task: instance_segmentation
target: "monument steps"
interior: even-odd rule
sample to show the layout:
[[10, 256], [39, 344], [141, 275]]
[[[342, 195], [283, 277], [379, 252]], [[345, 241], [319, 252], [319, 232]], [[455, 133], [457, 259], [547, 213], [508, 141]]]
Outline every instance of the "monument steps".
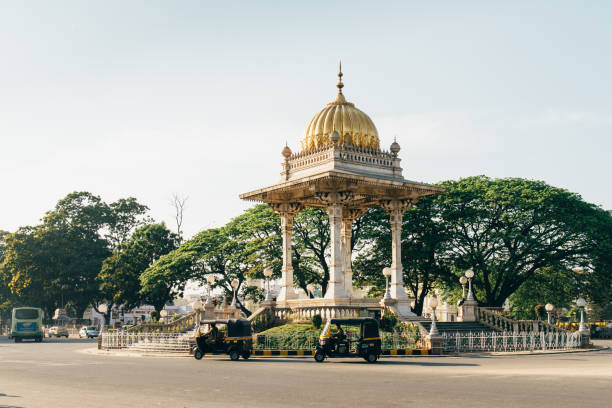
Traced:
[[[489, 326], [482, 323], [476, 322], [436, 322], [437, 329], [441, 333], [447, 332], [451, 333], [458, 332], [497, 332], [500, 331]], [[431, 328], [431, 320], [427, 319], [429, 320], [423, 321], [419, 321], [420, 325], [428, 332]]]

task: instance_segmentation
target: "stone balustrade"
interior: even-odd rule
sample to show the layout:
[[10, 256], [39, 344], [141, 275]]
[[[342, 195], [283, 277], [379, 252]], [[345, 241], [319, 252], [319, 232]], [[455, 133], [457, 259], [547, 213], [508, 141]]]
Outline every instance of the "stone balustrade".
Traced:
[[346, 318], [363, 316], [364, 312], [371, 311], [382, 310], [383, 308], [380, 304], [380, 300], [367, 298], [363, 299], [332, 299], [316, 298], [314, 299], [302, 299], [292, 300], [273, 306], [274, 316], [281, 319], [286, 320], [294, 319], [299, 320], [308, 320], [318, 314], [324, 319], [328, 319], [338, 317]]
[[486, 324], [502, 332], [531, 332], [538, 333], [542, 332], [547, 333], [566, 333], [568, 331], [559, 327], [540, 320], [521, 320], [519, 321], [508, 318], [502, 315], [497, 311], [484, 308], [478, 308], [477, 314], [477, 318], [479, 322]]
[[192, 312], [186, 315], [185, 315], [180, 318], [168, 323], [146, 323], [125, 329], [124, 331], [134, 333], [150, 332], [173, 333], [177, 333], [192, 329], [196, 322], [196, 312]]

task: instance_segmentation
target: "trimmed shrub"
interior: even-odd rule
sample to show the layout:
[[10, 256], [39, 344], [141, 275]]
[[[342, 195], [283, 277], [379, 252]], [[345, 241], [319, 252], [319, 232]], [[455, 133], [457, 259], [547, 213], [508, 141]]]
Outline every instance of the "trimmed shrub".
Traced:
[[157, 322], [159, 318], [158, 312], [154, 310], [149, 313], [152, 321], [155, 322]]
[[380, 326], [381, 330], [388, 332], [392, 332], [398, 323], [398, 319], [396, 315], [388, 310], [386, 310], [381, 318], [380, 322]]
[[312, 324], [316, 329], [320, 329], [323, 321], [321, 315], [319, 314], [315, 314], [311, 319]]

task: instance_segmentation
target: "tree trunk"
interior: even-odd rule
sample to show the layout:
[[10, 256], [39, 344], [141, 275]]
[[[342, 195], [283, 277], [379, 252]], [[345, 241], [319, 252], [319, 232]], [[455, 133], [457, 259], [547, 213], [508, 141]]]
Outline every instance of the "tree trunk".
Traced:
[[237, 300], [237, 305], [240, 310], [248, 317], [253, 313], [244, 307], [244, 306], [241, 302]]

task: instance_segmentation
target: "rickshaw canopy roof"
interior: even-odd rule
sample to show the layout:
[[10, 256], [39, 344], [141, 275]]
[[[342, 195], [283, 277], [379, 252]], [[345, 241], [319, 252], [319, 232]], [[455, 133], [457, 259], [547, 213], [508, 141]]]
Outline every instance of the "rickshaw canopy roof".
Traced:
[[360, 325], [364, 323], [372, 323], [378, 325], [378, 323], [376, 319], [372, 318], [332, 318], [330, 321], [331, 324], [346, 324], [355, 325], [359, 324]]
[[210, 319], [208, 320], [202, 320], [198, 323], [203, 324], [228, 324], [229, 320], [227, 319], [220, 319], [214, 320]]
[[336, 324], [345, 325], [360, 325], [360, 336], [364, 338], [374, 338], [379, 337], [379, 325], [377, 320], [373, 318], [331, 318], [328, 322], [323, 330], [321, 336], [324, 336], [328, 331], [331, 326]]
[[251, 328], [251, 323], [249, 320], [239, 319], [232, 319], [227, 321], [227, 330], [226, 337], [243, 337], [252, 335]]

